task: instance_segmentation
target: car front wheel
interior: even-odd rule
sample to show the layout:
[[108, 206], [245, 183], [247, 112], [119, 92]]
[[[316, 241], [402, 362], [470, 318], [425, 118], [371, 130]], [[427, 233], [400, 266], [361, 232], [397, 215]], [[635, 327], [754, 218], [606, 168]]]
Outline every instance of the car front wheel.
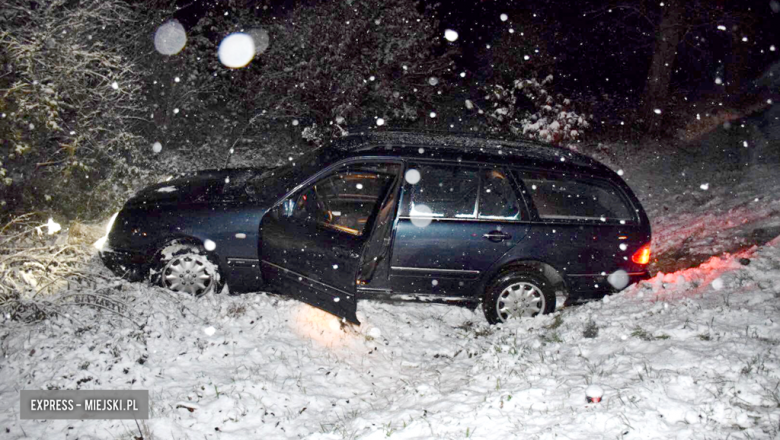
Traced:
[[506, 322], [510, 320], [536, 316], [540, 314], [548, 314], [554, 312], [556, 300], [551, 282], [542, 274], [531, 269], [520, 268], [508, 270], [498, 275], [494, 281], [487, 287], [483, 300], [483, 310], [489, 323], [494, 324]]
[[197, 297], [213, 292], [218, 292], [221, 285], [219, 270], [217, 264], [210, 260], [205, 250], [198, 246], [187, 244], [175, 243], [167, 246], [160, 252], [158, 262], [150, 275], [152, 283], [166, 288], [173, 291], [187, 293]]

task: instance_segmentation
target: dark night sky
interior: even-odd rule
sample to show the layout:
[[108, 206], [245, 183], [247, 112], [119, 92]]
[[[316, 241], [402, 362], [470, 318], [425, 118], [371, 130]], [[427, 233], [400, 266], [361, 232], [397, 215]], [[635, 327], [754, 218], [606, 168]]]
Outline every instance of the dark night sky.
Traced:
[[[459, 33], [459, 39], [453, 44], [461, 51], [458, 68], [474, 72], [484, 71], [485, 58], [480, 54], [503, 33], [512, 28], [519, 32], [527, 22], [541, 30], [541, 38], [554, 62], [553, 70], [558, 90], [568, 92], [584, 90], [595, 96], [605, 93], [628, 97], [641, 95], [653, 47], [653, 28], [649, 21], [659, 22], [662, 9], [661, 2], [645, 0], [646, 9], [640, 15], [633, 6], [643, 2], [628, 0], [606, 2], [594, 0], [470, 0], [446, 1], [424, 0], [422, 4], [438, 4], [441, 33], [450, 27]], [[690, 0], [685, 3], [693, 6], [698, 2], [722, 15], [716, 20], [705, 9], [689, 6], [689, 21], [683, 41], [678, 47], [679, 53], [672, 82], [673, 89], [694, 97], [722, 92], [715, 83], [715, 78], [735, 75], [728, 91], [736, 95], [745, 89], [772, 64], [780, 61], [780, 50], [769, 52], [770, 45], [780, 46], [780, 12], [780, 4], [773, 0]], [[175, 16], [187, 27], [192, 26], [200, 15], [212, 8], [222, 12], [224, 2], [217, 0], [181, 0], [180, 5], [184, 8]], [[270, 1], [264, 14], [283, 15], [285, 10], [300, 2], [293, 0]], [[717, 26], [722, 23], [728, 26], [728, 31], [720, 31]], [[501, 22], [500, 14], [507, 14], [509, 20]]]
[[[592, 93], [612, 93], [631, 96], [641, 93], [653, 48], [653, 29], [647, 19], [658, 21], [661, 13], [661, 2], [644, 2], [648, 5], [645, 14], [638, 13], [632, 6], [641, 2], [622, 1], [606, 2], [590, 0], [573, 1], [555, 0], [488, 0], [445, 2], [440, 5], [441, 29], [452, 28], [459, 32], [458, 44], [464, 53], [463, 63], [476, 71], [477, 53], [500, 34], [512, 27], [516, 29], [526, 20], [540, 26], [549, 53], [556, 58], [556, 86], [579, 90], [585, 83]], [[693, 94], [715, 92], [715, 77], [725, 77], [724, 62], [739, 65], [739, 73], [743, 80], [740, 85], [735, 77], [734, 91], [749, 87], [749, 80], [758, 77], [772, 64], [780, 61], [780, 50], [769, 52], [770, 45], [780, 46], [780, 12], [780, 4], [769, 0], [721, 1], [700, 0], [710, 10], [689, 6], [687, 16], [688, 24], [684, 38], [678, 47], [678, 61], [673, 79], [673, 87]], [[503, 12], [510, 18], [504, 23], [499, 18]], [[727, 26], [727, 32], [717, 29], [720, 24]], [[688, 5], [695, 5], [696, 1], [687, 1]]]

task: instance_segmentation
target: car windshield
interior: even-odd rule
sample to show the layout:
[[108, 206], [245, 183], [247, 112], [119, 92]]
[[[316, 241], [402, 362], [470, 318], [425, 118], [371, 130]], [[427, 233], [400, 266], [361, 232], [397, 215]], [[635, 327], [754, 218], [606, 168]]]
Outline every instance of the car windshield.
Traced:
[[289, 191], [307, 177], [323, 167], [326, 160], [323, 156], [323, 148], [318, 148], [307, 152], [291, 160], [287, 164], [277, 167], [268, 169], [261, 174], [250, 181], [246, 190], [251, 194], [265, 194], [270, 192], [276, 195]]

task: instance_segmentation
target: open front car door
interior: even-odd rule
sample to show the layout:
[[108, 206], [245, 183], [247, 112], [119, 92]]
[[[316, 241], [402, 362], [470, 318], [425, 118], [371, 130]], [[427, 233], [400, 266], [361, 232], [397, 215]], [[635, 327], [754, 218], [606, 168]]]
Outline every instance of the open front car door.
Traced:
[[393, 162], [365, 161], [345, 164], [321, 176], [284, 200], [264, 216], [260, 226], [260, 259], [264, 279], [277, 290], [353, 323], [359, 324], [356, 314], [356, 285], [361, 267], [366, 244], [371, 241], [372, 231], [386, 232], [384, 227], [374, 228], [380, 214], [396, 203], [401, 164]]

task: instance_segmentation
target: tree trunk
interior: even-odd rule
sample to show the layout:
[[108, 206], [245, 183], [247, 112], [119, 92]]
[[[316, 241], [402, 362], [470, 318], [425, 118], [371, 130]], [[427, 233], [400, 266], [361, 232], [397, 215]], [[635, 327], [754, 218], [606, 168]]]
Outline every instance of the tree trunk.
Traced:
[[660, 127], [662, 116], [658, 111], [663, 111], [667, 103], [669, 91], [669, 86], [677, 53], [677, 46], [680, 40], [683, 29], [684, 11], [683, 0], [672, 0], [663, 7], [663, 14], [661, 22], [658, 28], [653, 54], [645, 87], [642, 113], [646, 129], [650, 131], [655, 131]]

